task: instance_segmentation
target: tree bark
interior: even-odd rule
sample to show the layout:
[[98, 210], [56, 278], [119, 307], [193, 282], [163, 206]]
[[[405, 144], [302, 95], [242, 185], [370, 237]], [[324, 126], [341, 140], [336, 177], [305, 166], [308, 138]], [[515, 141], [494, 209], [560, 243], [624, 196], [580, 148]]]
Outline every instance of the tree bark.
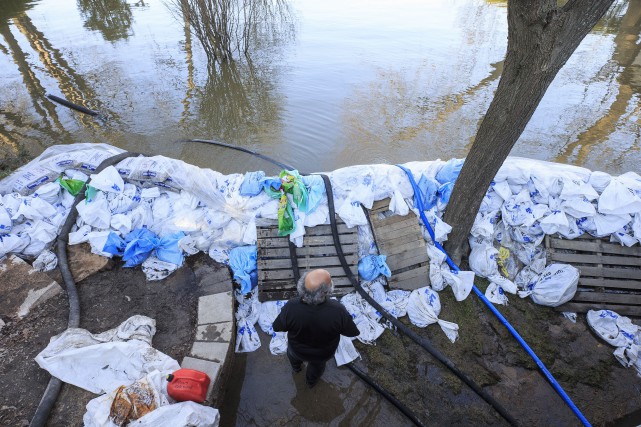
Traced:
[[467, 239], [483, 198], [491, 182], [526, 126], [553, 79], [583, 39], [615, 0], [569, 0], [563, 7], [559, 7], [556, 0], [508, 0], [508, 43], [503, 72], [494, 97], [482, 122], [454, 187], [444, 219], [453, 229], [445, 246], [454, 261], [459, 262], [467, 249]]

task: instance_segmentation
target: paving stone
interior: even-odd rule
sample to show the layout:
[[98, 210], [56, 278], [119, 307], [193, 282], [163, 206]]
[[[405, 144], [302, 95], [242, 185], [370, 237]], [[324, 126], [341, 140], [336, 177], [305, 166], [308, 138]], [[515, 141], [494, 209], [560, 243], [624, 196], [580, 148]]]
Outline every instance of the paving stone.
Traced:
[[198, 313], [198, 323], [199, 325], [233, 321], [233, 304], [232, 291], [204, 296], [199, 298]]
[[199, 325], [196, 332], [196, 341], [219, 342], [231, 342], [234, 327], [232, 322], [222, 322], [213, 324]]
[[[83, 243], [76, 245], [67, 245], [67, 252], [69, 267], [75, 282], [77, 283], [98, 272], [110, 268], [113, 264], [115, 260], [92, 253], [89, 243]], [[64, 283], [59, 268], [47, 273], [47, 275], [60, 284]]]
[[232, 288], [232, 281], [230, 272], [228, 268], [221, 264], [212, 265], [205, 263], [197, 263], [193, 268], [197, 283], [198, 288], [200, 295], [210, 295], [230, 291]]
[[192, 346], [190, 355], [197, 358], [223, 363], [226, 359], [228, 351], [229, 351], [230, 343], [195, 341]]
[[211, 402], [212, 394], [214, 385], [220, 372], [222, 367], [221, 363], [189, 357], [185, 357], [181, 365], [181, 368], [192, 369], [197, 370], [203, 372], [207, 374], [211, 380], [207, 392], [207, 400]]
[[57, 282], [53, 280], [45, 273], [35, 271], [28, 263], [16, 256], [12, 255], [0, 264], [0, 302], [0, 316], [14, 317], [16, 316], [20, 318], [25, 317], [33, 307], [62, 292], [62, 288]]

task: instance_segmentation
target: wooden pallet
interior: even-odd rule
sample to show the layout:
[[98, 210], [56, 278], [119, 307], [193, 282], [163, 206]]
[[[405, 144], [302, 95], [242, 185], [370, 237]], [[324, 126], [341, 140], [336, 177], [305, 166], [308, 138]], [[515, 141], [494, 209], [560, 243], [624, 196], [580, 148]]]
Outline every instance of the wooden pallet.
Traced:
[[412, 290], [425, 286], [430, 283], [428, 277], [429, 260], [426, 248], [426, 243], [422, 235], [418, 218], [411, 212], [405, 216], [394, 215], [387, 216], [390, 198], [375, 202], [369, 213], [372, 228], [380, 253], [387, 256], [387, 263], [392, 273], [388, 281], [389, 287]]
[[609, 238], [599, 239], [586, 235], [573, 240], [567, 240], [555, 237], [546, 236], [545, 242], [548, 263], [557, 262], [571, 264], [580, 270], [579, 288], [573, 300], [556, 309], [562, 311], [586, 312], [591, 309], [609, 309], [626, 316], [641, 316], [641, 247], [637, 246], [629, 247], [622, 246], [618, 243], [610, 243]]
[[[257, 256], [259, 299], [263, 301], [288, 299], [297, 295], [292, 263], [290, 257], [289, 236], [279, 237], [277, 224], [257, 228]], [[333, 296], [342, 296], [354, 290], [350, 281], [343, 269], [335, 249], [330, 225], [321, 225], [307, 229], [303, 241], [303, 247], [295, 248], [298, 266], [301, 275], [308, 271], [318, 268], [323, 268], [330, 272], [334, 286]], [[358, 239], [357, 228], [349, 228], [337, 217], [337, 226], [342, 249], [348, 264], [354, 276], [358, 281]]]

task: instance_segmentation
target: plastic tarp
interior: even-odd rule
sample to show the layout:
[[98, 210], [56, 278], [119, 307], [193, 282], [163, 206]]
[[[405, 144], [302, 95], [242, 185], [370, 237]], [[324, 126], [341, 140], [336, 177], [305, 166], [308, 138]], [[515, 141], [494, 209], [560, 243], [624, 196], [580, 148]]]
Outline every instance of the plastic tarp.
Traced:
[[233, 272], [235, 281], [241, 285], [241, 291], [243, 294], [247, 294], [257, 286], [257, 259], [256, 246], [250, 245], [252, 246], [243, 246], [232, 249], [229, 253], [229, 265]]
[[97, 394], [108, 392], [122, 385], [128, 385], [154, 370], [169, 373], [181, 368], [175, 360], [151, 347], [151, 340], [156, 331], [155, 321], [147, 316], [134, 315], [115, 328], [98, 334], [93, 334], [82, 328], [70, 328], [58, 335], [53, 337], [48, 345], [35, 359], [39, 366], [63, 381]]

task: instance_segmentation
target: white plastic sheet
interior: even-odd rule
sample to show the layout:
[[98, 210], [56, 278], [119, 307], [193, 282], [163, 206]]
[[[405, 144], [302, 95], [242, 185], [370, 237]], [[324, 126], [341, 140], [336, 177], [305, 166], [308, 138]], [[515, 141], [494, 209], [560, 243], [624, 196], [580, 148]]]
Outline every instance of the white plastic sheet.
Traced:
[[351, 339], [347, 337], [341, 335], [340, 337], [339, 344], [334, 356], [336, 361], [337, 366], [342, 366], [355, 360], [361, 358], [360, 354], [355, 348]]
[[154, 320], [145, 316], [138, 315], [130, 317], [116, 328], [95, 335], [82, 328], [71, 328], [52, 338], [49, 344], [35, 359], [39, 366], [63, 381], [97, 394], [111, 391], [121, 385], [129, 385], [146, 374], [155, 370], [168, 373], [180, 368], [179, 364], [172, 358], [151, 347], [151, 340], [156, 330]]

